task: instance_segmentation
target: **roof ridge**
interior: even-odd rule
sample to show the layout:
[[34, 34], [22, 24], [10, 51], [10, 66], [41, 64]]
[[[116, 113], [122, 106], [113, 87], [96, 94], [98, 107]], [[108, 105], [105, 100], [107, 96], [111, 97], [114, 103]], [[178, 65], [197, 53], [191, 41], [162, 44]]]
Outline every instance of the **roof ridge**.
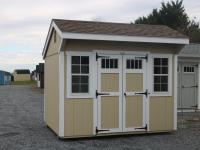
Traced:
[[129, 25], [144, 26], [160, 26], [167, 27], [173, 30], [175, 30], [171, 28], [166, 25], [152, 24], [137, 24], [130, 22], [131, 23], [120, 22], [116, 22], [112, 21], [114, 22], [110, 21], [100, 21], [86, 20], [80, 20], [66, 19], [57, 19], [53, 18], [52, 21], [67, 21], [78, 22], [93, 23], [101, 23], [110, 24], [114, 24]]

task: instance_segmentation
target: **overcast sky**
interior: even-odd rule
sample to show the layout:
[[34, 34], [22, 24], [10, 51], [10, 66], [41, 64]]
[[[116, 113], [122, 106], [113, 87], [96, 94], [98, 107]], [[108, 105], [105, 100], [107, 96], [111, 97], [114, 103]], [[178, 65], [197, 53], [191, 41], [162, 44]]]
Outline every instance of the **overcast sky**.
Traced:
[[[89, 20], [96, 20], [118, 22], [122, 22], [129, 23], [134, 20], [140, 16], [146, 15], [150, 13], [153, 8], [159, 8], [161, 4], [162, 0], [0, 0], [0, 66], [0, 70], [13, 71], [14, 69], [18, 69], [27, 68], [33, 70], [36, 64], [43, 61], [41, 55], [51, 19], [54, 18], [70, 19]], [[189, 16], [192, 18], [196, 17], [196, 21], [200, 21], [200, 0], [184, 0], [184, 5]]]

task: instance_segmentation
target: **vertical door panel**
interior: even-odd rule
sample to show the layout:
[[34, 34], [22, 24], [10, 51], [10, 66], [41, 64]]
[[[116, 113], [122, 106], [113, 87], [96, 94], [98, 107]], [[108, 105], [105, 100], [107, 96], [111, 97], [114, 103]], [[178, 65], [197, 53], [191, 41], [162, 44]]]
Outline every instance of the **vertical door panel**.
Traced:
[[145, 128], [147, 123], [146, 120], [146, 97], [143, 93], [147, 90], [145, 81], [146, 77], [146, 60], [141, 58], [143, 57], [142, 56], [130, 55], [128, 56], [123, 56], [123, 78], [124, 82], [123, 87], [124, 95], [123, 100], [124, 110], [123, 108], [124, 114], [124, 119], [123, 130], [126, 131], [137, 131], [146, 130]]
[[98, 104], [98, 134], [104, 133], [121, 132], [122, 132], [122, 80], [121, 82], [122, 76], [122, 56], [120, 55], [112, 55], [98, 54], [102, 56], [98, 60], [98, 90], [97, 90], [99, 94], [97, 98]]
[[126, 128], [138, 127], [142, 127], [143, 123], [143, 100], [142, 102], [143, 97], [141, 96], [128, 96], [126, 99]]
[[108, 97], [105, 96], [101, 98], [101, 127], [105, 129], [119, 128], [119, 97], [116, 96]]

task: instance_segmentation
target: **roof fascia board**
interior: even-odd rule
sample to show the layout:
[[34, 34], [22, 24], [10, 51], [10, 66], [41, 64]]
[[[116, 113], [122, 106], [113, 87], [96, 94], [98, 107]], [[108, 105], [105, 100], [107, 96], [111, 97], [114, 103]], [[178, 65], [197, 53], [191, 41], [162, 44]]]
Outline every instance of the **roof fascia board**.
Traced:
[[200, 55], [198, 53], [197, 55], [193, 54], [179, 54], [178, 57], [191, 57], [200, 58]]
[[126, 36], [112, 35], [94, 34], [77, 33], [65, 32], [61, 33], [61, 37], [65, 39], [73, 39], [90, 40], [95, 40], [112, 41], [116, 41], [133, 42], [137, 42], [154, 43], [160, 43], [177, 44], [189, 44], [189, 39], [185, 38], [170, 38], [154, 37], [136, 36]]

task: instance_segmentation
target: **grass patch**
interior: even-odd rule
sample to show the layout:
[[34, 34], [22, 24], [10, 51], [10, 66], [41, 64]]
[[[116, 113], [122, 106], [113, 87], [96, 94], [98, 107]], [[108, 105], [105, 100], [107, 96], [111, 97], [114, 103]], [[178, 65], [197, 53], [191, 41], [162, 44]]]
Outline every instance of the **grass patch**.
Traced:
[[35, 85], [36, 83], [36, 81], [14, 81], [10, 83], [13, 85]]

